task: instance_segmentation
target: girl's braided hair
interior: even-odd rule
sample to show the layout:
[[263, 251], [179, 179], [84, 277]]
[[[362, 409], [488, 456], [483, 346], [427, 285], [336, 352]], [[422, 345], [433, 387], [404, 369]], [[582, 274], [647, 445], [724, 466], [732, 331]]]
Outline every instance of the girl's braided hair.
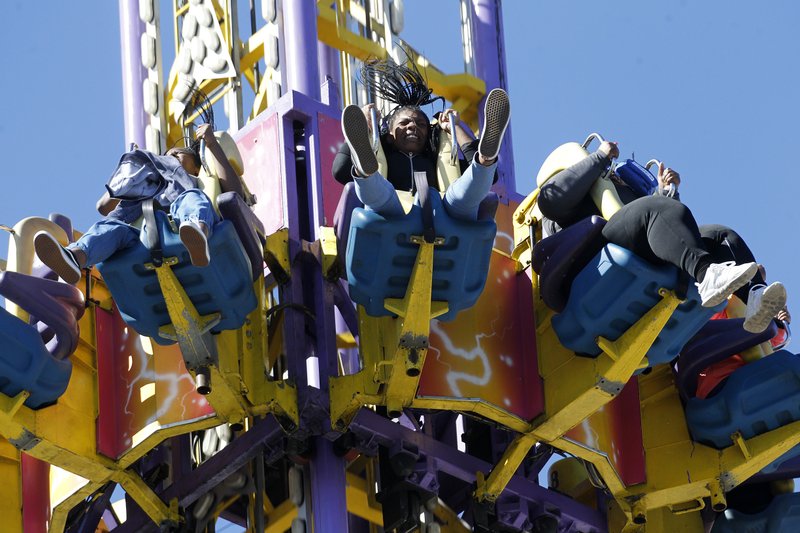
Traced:
[[381, 133], [386, 133], [389, 125], [398, 111], [405, 109], [410, 109], [421, 111], [421, 107], [443, 99], [441, 96], [434, 96], [425, 79], [418, 69], [409, 52], [405, 51], [408, 60], [406, 64], [398, 64], [392, 59], [372, 59], [365, 61], [359, 72], [359, 81], [375, 96], [396, 104], [386, 115], [381, 128]]

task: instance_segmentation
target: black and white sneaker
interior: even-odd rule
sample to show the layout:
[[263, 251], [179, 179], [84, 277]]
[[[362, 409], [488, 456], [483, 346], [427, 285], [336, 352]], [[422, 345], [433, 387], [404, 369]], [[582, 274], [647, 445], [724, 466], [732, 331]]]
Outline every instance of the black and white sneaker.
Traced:
[[360, 108], [355, 105], [349, 105], [342, 112], [341, 124], [342, 130], [345, 140], [350, 148], [352, 160], [357, 174], [362, 177], [366, 177], [378, 172], [378, 163], [377, 158], [373, 150], [370, 138], [370, 132], [366, 118]]
[[37, 255], [41, 261], [67, 283], [74, 285], [81, 279], [81, 269], [77, 261], [73, 255], [68, 249], [63, 247], [52, 235], [44, 231], [40, 231], [34, 235], [34, 248]]
[[198, 224], [190, 221], [186, 221], [181, 224], [179, 228], [179, 237], [189, 253], [191, 264], [197, 267], [206, 267], [210, 262], [210, 252], [206, 235]]
[[495, 88], [490, 92], [485, 101], [484, 112], [484, 122], [479, 141], [478, 152], [485, 160], [494, 160], [498, 155], [502, 141], [510, 119], [510, 102], [507, 94], [503, 89]]

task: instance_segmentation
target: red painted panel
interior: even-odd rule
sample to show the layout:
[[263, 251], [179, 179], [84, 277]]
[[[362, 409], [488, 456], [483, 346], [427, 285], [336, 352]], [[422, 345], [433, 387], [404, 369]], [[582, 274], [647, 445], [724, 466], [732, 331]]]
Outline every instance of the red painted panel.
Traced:
[[181, 353], [177, 345], [164, 347], [152, 343], [153, 354], [147, 353], [141, 338], [136, 332], [126, 326], [118, 312], [111, 313], [98, 309], [96, 314], [99, 397], [100, 402], [97, 426], [97, 451], [115, 460], [134, 447], [137, 433], [154, 422], [164, 426], [193, 421], [213, 414], [213, 410], [204, 397], [196, 393], [191, 375], [186, 371]]
[[582, 444], [589, 448], [603, 451], [609, 454], [609, 460], [619, 474], [626, 487], [646, 482], [645, 460], [642, 434], [638, 381], [635, 375], [626, 385], [618, 396], [565, 435], [568, 439]]
[[23, 504], [22, 513], [23, 529], [25, 533], [46, 533], [48, 524], [51, 516], [49, 482], [50, 464], [22, 453], [21, 458], [22, 486], [22, 498]]

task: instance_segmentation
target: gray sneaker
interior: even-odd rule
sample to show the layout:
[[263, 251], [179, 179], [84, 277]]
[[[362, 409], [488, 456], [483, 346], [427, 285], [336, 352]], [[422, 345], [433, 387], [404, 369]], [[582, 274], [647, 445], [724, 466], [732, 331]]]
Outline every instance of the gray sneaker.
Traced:
[[503, 89], [495, 88], [490, 92], [485, 101], [484, 110], [484, 121], [482, 130], [480, 136], [478, 151], [481, 156], [486, 159], [495, 159], [499, 152], [501, 146], [502, 140], [510, 120], [510, 102], [507, 94]]
[[765, 330], [769, 325], [772, 320], [786, 304], [787, 297], [786, 290], [783, 284], [779, 282], [775, 282], [767, 286], [761, 285], [757, 285], [751, 288], [748, 299], [743, 329], [752, 333], [759, 333]]
[[77, 261], [71, 252], [60, 244], [53, 236], [43, 230], [35, 234], [34, 239], [34, 247], [36, 254], [42, 262], [66, 282], [73, 285], [79, 282], [81, 278], [81, 269]]
[[366, 118], [360, 108], [355, 105], [349, 105], [343, 110], [341, 120], [341, 127], [345, 140], [350, 148], [352, 160], [357, 174], [362, 177], [366, 177], [375, 174], [378, 170], [378, 163], [377, 158], [373, 150], [370, 138], [370, 132]]

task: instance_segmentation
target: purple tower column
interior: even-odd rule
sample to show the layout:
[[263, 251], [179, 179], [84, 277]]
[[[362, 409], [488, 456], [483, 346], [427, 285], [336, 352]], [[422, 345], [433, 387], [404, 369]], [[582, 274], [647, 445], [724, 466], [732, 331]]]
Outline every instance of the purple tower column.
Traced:
[[143, 100], [143, 83], [147, 76], [147, 71], [141, 61], [141, 36], [145, 31], [145, 25], [139, 17], [138, 0], [119, 0], [122, 74], [123, 104], [125, 145], [134, 142], [141, 147], [146, 146], [145, 129], [149, 119], [144, 109]]
[[[324, 88], [321, 95], [323, 103], [339, 108], [342, 99], [338, 93], [338, 89], [341, 85], [341, 79], [339, 51], [319, 41], [317, 43], [317, 49], [319, 61], [319, 78], [323, 88], [326, 83], [333, 83], [328, 89], [332, 92], [326, 96]], [[333, 93], [332, 88], [335, 88], [337, 92]]]
[[287, 88], [304, 94], [317, 101], [320, 101], [320, 80], [318, 67], [317, 44], [318, 40], [316, 19], [317, 15], [316, 4], [315, 0], [293, 0], [283, 3], [284, 15], [284, 25], [285, 53], [288, 77]]
[[[472, 52], [475, 64], [475, 75], [486, 82], [487, 91], [499, 87], [508, 91], [508, 83], [503, 32], [501, 0], [471, 0], [471, 8], [470, 17], [472, 28]], [[495, 189], [502, 197], [516, 191], [514, 173], [514, 166], [511, 131], [510, 126], [505, 135], [503, 145], [500, 152], [500, 161], [498, 170], [500, 190]], [[483, 125], [483, 102], [481, 102], [480, 113], [480, 121]]]

